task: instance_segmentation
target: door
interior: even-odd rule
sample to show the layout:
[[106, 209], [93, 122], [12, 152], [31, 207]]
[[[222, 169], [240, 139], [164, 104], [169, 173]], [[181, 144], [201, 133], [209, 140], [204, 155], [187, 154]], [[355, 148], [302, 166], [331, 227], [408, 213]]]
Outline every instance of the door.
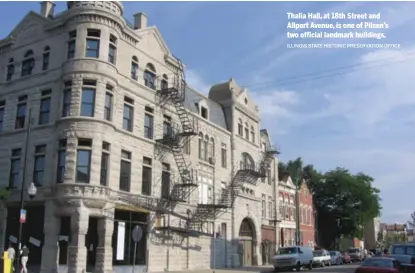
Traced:
[[251, 266], [252, 264], [252, 240], [244, 240], [243, 243], [243, 266]]

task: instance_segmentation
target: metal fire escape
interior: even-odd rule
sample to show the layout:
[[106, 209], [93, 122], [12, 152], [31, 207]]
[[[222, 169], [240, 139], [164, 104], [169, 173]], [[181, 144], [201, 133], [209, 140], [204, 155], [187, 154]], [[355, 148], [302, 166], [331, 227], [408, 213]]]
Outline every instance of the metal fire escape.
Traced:
[[181, 61], [177, 58], [178, 64], [177, 71], [170, 81], [165, 80], [161, 82], [160, 88], [157, 92], [158, 97], [163, 104], [170, 102], [175, 108], [180, 124], [171, 123], [169, 127], [163, 128], [163, 137], [160, 139], [156, 139], [156, 143], [172, 152], [174, 158], [180, 175], [180, 181], [172, 184], [171, 191], [169, 188], [169, 193], [163, 193], [163, 197], [159, 199], [158, 210], [161, 212], [170, 208], [171, 212], [178, 202], [186, 202], [191, 193], [197, 186], [195, 179], [195, 174], [186, 161], [183, 152], [183, 147], [192, 137], [197, 135], [197, 128], [190, 118], [184, 104], [186, 88], [186, 83], [184, 69]]
[[214, 202], [207, 204], [198, 204], [197, 208], [190, 222], [192, 229], [198, 230], [202, 229], [203, 223], [215, 218], [227, 210], [233, 208], [237, 196], [242, 187], [246, 183], [256, 185], [260, 178], [266, 177], [266, 173], [265, 170], [269, 168], [274, 156], [279, 153], [277, 150], [270, 145], [268, 145], [262, 153], [262, 158], [257, 167], [253, 166], [248, 166], [244, 164], [241, 164], [240, 168], [236, 173], [231, 182], [227, 187], [222, 190], [218, 197]]

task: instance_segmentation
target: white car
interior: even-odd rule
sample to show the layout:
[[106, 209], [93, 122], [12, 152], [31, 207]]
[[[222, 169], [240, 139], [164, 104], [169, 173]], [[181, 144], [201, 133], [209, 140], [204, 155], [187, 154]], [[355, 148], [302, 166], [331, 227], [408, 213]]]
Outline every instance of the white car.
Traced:
[[276, 254], [273, 258], [273, 263], [275, 271], [279, 271], [296, 269], [296, 271], [300, 271], [302, 267], [306, 267], [310, 270], [312, 270], [313, 264], [313, 252], [311, 247], [305, 246], [292, 246], [290, 247], [283, 247], [279, 248]]
[[328, 266], [332, 265], [331, 264], [331, 257], [328, 251], [324, 249], [320, 250], [317, 250], [313, 251], [313, 265], [315, 266], [319, 266], [323, 267], [327, 265]]

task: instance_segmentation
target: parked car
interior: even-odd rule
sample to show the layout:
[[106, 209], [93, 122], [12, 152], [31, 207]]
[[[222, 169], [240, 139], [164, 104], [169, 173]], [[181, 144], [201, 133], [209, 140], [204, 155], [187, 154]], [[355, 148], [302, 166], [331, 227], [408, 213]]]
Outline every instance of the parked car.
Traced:
[[415, 243], [407, 243], [405, 244], [393, 244], [391, 248], [391, 252], [388, 256], [395, 259], [400, 262], [402, 266], [407, 270], [405, 271], [414, 272], [415, 272]]
[[300, 271], [302, 267], [306, 267], [311, 271], [313, 264], [313, 252], [311, 247], [305, 246], [294, 246], [290, 247], [285, 247], [279, 248], [276, 254], [273, 258], [273, 263], [275, 271], [279, 271], [296, 269], [296, 271]]
[[360, 261], [364, 260], [364, 253], [358, 248], [350, 248], [347, 252], [350, 257], [351, 261], [354, 262], [362, 262]]
[[334, 265], [339, 265], [343, 264], [343, 258], [340, 252], [338, 251], [329, 251], [329, 253], [331, 257], [331, 264]]
[[313, 251], [313, 265], [315, 266], [319, 266], [323, 267], [327, 265], [328, 266], [332, 265], [331, 264], [331, 258], [330, 254], [327, 250], [323, 249], [319, 250], [317, 250]]
[[351, 263], [351, 259], [350, 255], [346, 252], [343, 252], [345, 253], [342, 253], [343, 263]]
[[372, 257], [374, 258], [369, 258], [362, 262], [362, 263], [355, 271], [355, 273], [403, 273], [405, 272], [400, 262], [393, 258], [387, 257]]

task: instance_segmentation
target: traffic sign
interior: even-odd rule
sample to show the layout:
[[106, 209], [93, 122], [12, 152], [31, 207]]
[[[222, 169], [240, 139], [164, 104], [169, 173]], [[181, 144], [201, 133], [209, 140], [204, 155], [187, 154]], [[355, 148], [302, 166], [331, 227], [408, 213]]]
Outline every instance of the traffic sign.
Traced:
[[132, 236], [133, 240], [135, 243], [139, 242], [142, 238], [143, 232], [142, 228], [140, 226], [136, 225], [133, 230]]
[[26, 221], [26, 211], [25, 209], [21, 209], [20, 212], [20, 220], [19, 218], [20, 223], [25, 223]]

